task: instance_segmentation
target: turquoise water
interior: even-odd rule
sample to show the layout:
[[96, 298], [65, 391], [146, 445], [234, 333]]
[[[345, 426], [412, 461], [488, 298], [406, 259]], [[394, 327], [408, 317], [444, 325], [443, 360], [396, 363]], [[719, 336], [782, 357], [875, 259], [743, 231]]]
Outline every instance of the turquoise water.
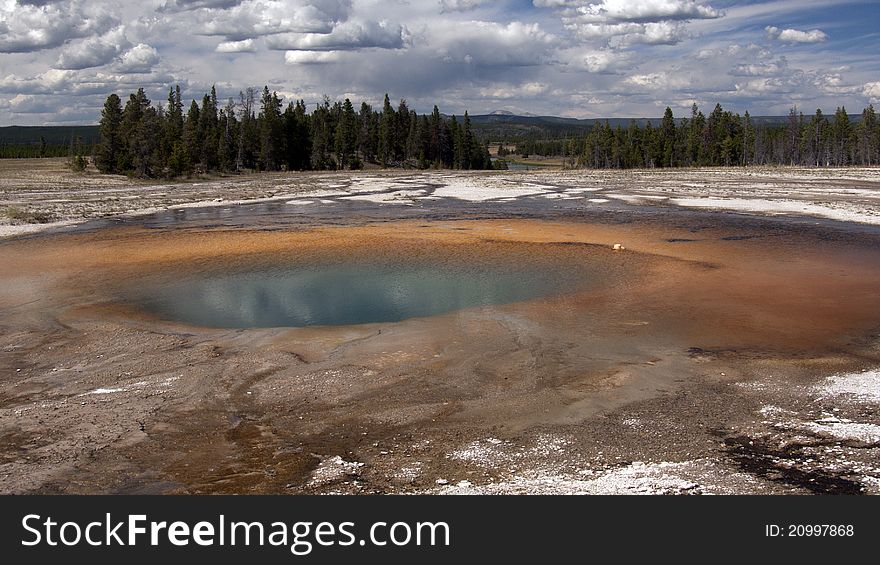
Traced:
[[575, 282], [571, 278], [554, 270], [532, 266], [503, 267], [495, 266], [466, 267], [442, 265], [377, 265], [372, 263], [280, 267], [228, 273], [208, 273], [142, 290], [136, 299], [146, 310], [164, 319], [200, 326], [221, 328], [293, 327], [393, 322], [415, 317], [431, 316], [477, 306], [512, 303], [556, 293]]

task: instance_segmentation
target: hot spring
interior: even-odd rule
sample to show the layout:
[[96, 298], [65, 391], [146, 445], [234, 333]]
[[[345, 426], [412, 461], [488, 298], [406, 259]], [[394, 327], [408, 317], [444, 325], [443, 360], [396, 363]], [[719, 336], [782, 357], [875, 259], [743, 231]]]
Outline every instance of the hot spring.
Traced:
[[474, 307], [506, 304], [552, 295], [584, 283], [580, 275], [562, 270], [548, 269], [546, 265], [522, 263], [518, 264], [457, 264], [421, 262], [378, 262], [365, 260], [316, 265], [288, 264], [226, 272], [211, 271], [187, 275], [177, 280], [147, 286], [138, 291], [134, 301], [148, 312], [163, 319], [204, 327], [229, 328], [293, 327], [347, 325], [401, 321], [410, 318], [431, 316]]

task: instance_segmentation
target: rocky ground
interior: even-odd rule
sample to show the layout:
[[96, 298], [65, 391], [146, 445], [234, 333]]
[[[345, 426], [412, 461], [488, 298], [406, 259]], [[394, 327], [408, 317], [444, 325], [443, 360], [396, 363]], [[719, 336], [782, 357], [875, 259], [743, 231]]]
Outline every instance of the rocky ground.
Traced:
[[[0, 250], [0, 493], [116, 493], [609, 493], [622, 494], [805, 493], [879, 493], [880, 485], [880, 232], [874, 227], [880, 170], [780, 170], [484, 173], [370, 173], [260, 176], [163, 185], [45, 170], [11, 172], [6, 167], [1, 205], [74, 222], [115, 213], [157, 213], [4, 241]], [[249, 262], [347, 254], [401, 260], [417, 255], [464, 261], [547, 261], [547, 269], [579, 267], [604, 274], [598, 287], [532, 301], [387, 324], [303, 329], [211, 329], [190, 327], [154, 318], [125, 301], [125, 289], [199, 270], [248, 268]], [[7, 220], [7, 235], [25, 234], [23, 219]], [[775, 201], [758, 212], [731, 201]], [[255, 205], [229, 203], [252, 198], [268, 199]], [[194, 203], [221, 198], [206, 210]]]

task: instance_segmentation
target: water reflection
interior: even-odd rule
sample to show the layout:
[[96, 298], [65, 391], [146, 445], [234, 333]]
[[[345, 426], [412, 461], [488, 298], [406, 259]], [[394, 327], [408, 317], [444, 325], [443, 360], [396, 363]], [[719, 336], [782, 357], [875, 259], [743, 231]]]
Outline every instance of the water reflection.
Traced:
[[510, 303], [551, 294], [575, 282], [565, 275], [540, 268], [479, 267], [473, 268], [427, 265], [406, 265], [345, 264], [317, 266], [276, 268], [241, 272], [204, 274], [168, 284], [158, 285], [140, 292], [136, 299], [146, 309], [163, 318], [206, 327], [290, 327], [392, 322], [414, 317], [430, 316], [475, 306]]

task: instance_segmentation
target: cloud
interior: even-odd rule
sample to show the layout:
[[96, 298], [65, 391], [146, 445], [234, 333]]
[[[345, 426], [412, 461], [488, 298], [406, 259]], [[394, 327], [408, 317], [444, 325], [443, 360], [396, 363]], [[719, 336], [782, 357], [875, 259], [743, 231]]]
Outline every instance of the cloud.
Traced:
[[574, 0], [534, 0], [534, 5], [539, 7], [566, 8], [569, 15], [576, 13], [578, 19], [584, 22], [628, 22], [643, 23], [673, 20], [712, 19], [721, 17], [723, 13], [706, 4], [690, 0], [603, 0], [599, 2], [593, 2]]
[[124, 73], [149, 73], [160, 60], [157, 50], [153, 47], [144, 43], [140, 43], [123, 54], [117, 70]]
[[536, 82], [529, 82], [515, 85], [506, 84], [480, 88], [478, 91], [479, 96], [496, 100], [502, 100], [532, 98], [543, 95], [548, 92], [549, 88], [547, 84]]
[[308, 33], [300, 34], [296, 33], [270, 36], [266, 41], [268, 47], [275, 50], [318, 51], [351, 50], [368, 48], [397, 49], [404, 47], [410, 32], [403, 26], [386, 22], [376, 22], [372, 21], [360, 22], [350, 20], [334, 26], [329, 33]]
[[557, 8], [564, 27], [575, 34], [581, 41], [606, 40], [611, 47], [624, 47], [638, 45], [675, 45], [691, 37], [686, 24], [695, 19], [719, 19], [723, 13], [705, 4], [689, 0], [604, 0], [598, 3], [573, 0], [535, 0], [535, 5]]
[[299, 0], [245, 0], [225, 10], [199, 10], [194, 15], [196, 33], [208, 36], [224, 36], [229, 42], [287, 33], [331, 33], [337, 22], [343, 22], [348, 18], [351, 8], [351, 2], [342, 0], [305, 1]]
[[78, 70], [100, 66], [110, 63], [126, 48], [130, 45], [125, 36], [125, 28], [121, 26], [104, 36], [68, 43], [62, 50], [55, 65], [57, 69]]
[[246, 39], [239, 41], [232, 41], [222, 42], [216, 46], [215, 51], [219, 53], [239, 53], [254, 52], [257, 50], [253, 39]]
[[768, 38], [788, 43], [816, 43], [826, 41], [828, 37], [826, 33], [818, 29], [814, 29], [809, 31], [804, 31], [793, 29], [783, 29], [773, 26], [767, 26], [765, 30], [767, 34]]
[[631, 56], [624, 51], [609, 49], [592, 50], [579, 47], [557, 50], [557, 62], [565, 71], [583, 71], [591, 73], [617, 73], [631, 64]]
[[472, 10], [482, 5], [489, 4], [491, 0], [440, 0], [441, 13], [460, 12]]
[[242, 0], [167, 0], [164, 5], [160, 7], [160, 11], [169, 12], [177, 12], [195, 10], [204, 8], [209, 9], [222, 9], [235, 7], [242, 3]]
[[297, 51], [294, 50], [285, 52], [285, 63], [292, 65], [296, 65], [300, 64], [305, 65], [324, 64], [336, 62], [340, 61], [340, 53], [336, 51]]
[[[830, 0], [763, 0], [740, 4], [725, 0], [369, 0], [150, 0], [132, 3], [114, 0], [0, 0], [0, 123], [68, 123], [79, 119], [93, 124], [109, 91], [125, 95], [143, 86], [152, 100], [164, 100], [169, 85], [180, 82], [185, 96], [199, 98], [216, 82], [220, 97], [233, 95], [249, 85], [264, 85], [312, 104], [325, 93], [380, 105], [385, 91], [408, 99], [415, 110], [428, 112], [434, 103], [449, 113], [480, 112], [502, 107], [535, 113], [579, 116], [660, 115], [665, 106], [722, 103], [726, 109], [762, 114], [784, 113], [790, 105], [828, 109], [880, 101], [879, 62], [870, 54], [870, 28], [864, 19], [841, 10]], [[833, 42], [825, 33], [831, 28], [848, 42]], [[54, 105], [52, 113], [23, 112]]]
[[31, 77], [23, 77], [16, 75], [9, 75], [0, 80], [0, 92], [19, 94], [49, 94], [54, 92], [66, 90], [70, 85], [71, 81], [74, 77], [76, 73], [66, 70], [51, 69]]
[[48, 97], [21, 94], [19, 94], [9, 100], [8, 106], [10, 111], [14, 113], [52, 113], [59, 109], [46, 98]]
[[74, 0], [57, 5], [49, 3], [41, 4], [24, 4], [11, 0], [0, 3], [0, 53], [18, 53], [38, 51], [57, 47], [72, 39], [82, 38], [102, 33], [115, 26], [117, 22], [114, 18], [98, 9], [93, 9], [88, 3], [81, 0]]
[[633, 75], [624, 81], [631, 85], [651, 90], [666, 88], [675, 88], [687, 84], [688, 80], [686, 77], [680, 75], [674, 76], [670, 73], [650, 73], [646, 74]]
[[507, 24], [483, 21], [457, 22], [437, 22], [427, 29], [424, 39], [427, 48], [441, 57], [443, 62], [483, 66], [508, 66], [513, 67], [539, 65], [552, 59], [550, 50], [559, 43], [559, 38], [543, 30], [539, 24], [515, 21]]

